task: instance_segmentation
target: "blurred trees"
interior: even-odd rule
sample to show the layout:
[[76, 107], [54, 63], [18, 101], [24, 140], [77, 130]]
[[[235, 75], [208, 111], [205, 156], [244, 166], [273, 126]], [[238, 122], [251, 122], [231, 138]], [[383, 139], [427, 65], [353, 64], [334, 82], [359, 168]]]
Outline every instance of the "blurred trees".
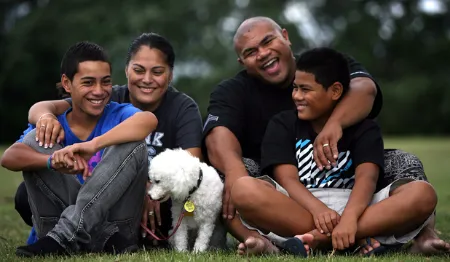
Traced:
[[[133, 38], [144, 32], [157, 32], [168, 38], [174, 46], [176, 53], [175, 86], [195, 98], [204, 114], [207, 107], [210, 91], [220, 80], [232, 76], [240, 69], [232, 45], [232, 37], [237, 26], [244, 18], [256, 15], [265, 15], [273, 18], [289, 31], [294, 51], [299, 52], [308, 47], [328, 45], [349, 53], [366, 66], [382, 86], [385, 102], [380, 120], [384, 133], [411, 134], [450, 134], [450, 79], [447, 75], [449, 57], [450, 16], [446, 11], [449, 6], [448, 1], [436, 1], [442, 4], [441, 12], [430, 14], [418, 9], [419, 0], [403, 1], [329, 1], [203, 0], [182, 1], [176, 0], [155, 1], [133, 0], [124, 1], [116, 0], [33, 0], [5, 0], [0, 3], [0, 95], [0, 143], [8, 143], [15, 140], [26, 126], [28, 109], [34, 102], [56, 98], [55, 83], [59, 81], [59, 65], [61, 58], [68, 46], [78, 41], [87, 40], [95, 42], [105, 47], [112, 58], [114, 83], [125, 84], [124, 66], [127, 47]], [[305, 34], [305, 26], [311, 28]]]

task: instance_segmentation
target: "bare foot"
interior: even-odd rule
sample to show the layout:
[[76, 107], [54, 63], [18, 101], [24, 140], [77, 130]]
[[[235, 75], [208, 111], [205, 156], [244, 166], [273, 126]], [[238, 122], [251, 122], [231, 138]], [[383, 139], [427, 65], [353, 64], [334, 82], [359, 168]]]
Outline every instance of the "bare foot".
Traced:
[[450, 244], [439, 238], [435, 231], [427, 226], [423, 229], [421, 233], [415, 240], [413, 244], [410, 249], [411, 254], [412, 253], [426, 255], [450, 254]]
[[270, 241], [263, 237], [255, 237], [251, 236], [245, 240], [244, 243], [240, 243], [238, 246], [238, 254], [241, 255], [255, 255], [268, 254], [279, 253], [279, 249], [270, 242]]
[[300, 239], [303, 243], [308, 256], [310, 255], [311, 249], [316, 247], [315, 238], [313, 234], [307, 233], [306, 234], [300, 235], [296, 235], [295, 237]]
[[330, 248], [331, 246], [331, 237], [330, 237], [325, 234], [320, 233], [317, 229], [315, 229], [302, 236], [309, 235], [313, 236], [313, 238], [310, 242], [309, 240], [308, 242], [309, 238], [308, 236], [306, 240], [305, 238], [306, 243], [308, 244], [310, 249], [316, 249], [326, 250]]
[[366, 239], [361, 239], [363, 240], [359, 241], [359, 246], [360, 244], [361, 248], [359, 251], [360, 254], [363, 255], [368, 253], [374, 249], [379, 247], [380, 245], [380, 244], [376, 239], [372, 238], [370, 238], [370, 244], [368, 243]]

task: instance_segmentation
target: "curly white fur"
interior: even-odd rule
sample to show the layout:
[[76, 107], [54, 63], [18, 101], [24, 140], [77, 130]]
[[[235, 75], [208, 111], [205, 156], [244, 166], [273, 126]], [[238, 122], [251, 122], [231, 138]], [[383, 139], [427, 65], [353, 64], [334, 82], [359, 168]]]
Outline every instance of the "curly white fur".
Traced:
[[203, 173], [203, 178], [199, 187], [190, 197], [195, 206], [195, 210], [192, 216], [185, 216], [182, 221], [177, 231], [172, 238], [171, 242], [176, 250], [181, 251], [188, 251], [188, 230], [193, 229], [197, 230], [197, 237], [193, 248], [194, 252], [203, 252], [208, 248], [215, 224], [221, 210], [223, 185], [218, 174], [215, 169], [202, 162], [185, 150], [177, 149], [168, 149], [153, 158], [149, 171], [149, 177], [151, 181], [151, 186], [148, 193], [152, 199], [164, 201], [170, 197], [172, 200], [172, 206], [173, 228], [175, 228], [181, 212], [184, 212], [184, 201], [188, 196], [190, 190], [196, 186], [201, 169]]

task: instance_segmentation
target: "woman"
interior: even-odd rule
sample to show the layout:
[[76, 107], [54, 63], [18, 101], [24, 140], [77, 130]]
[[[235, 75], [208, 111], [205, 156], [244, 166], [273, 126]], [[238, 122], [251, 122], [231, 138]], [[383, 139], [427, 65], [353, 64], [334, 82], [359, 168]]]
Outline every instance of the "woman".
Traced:
[[[172, 45], [163, 37], [154, 33], [144, 33], [135, 39], [129, 47], [126, 60], [125, 73], [128, 81], [126, 85], [114, 86], [111, 100], [121, 103], [131, 103], [136, 107], [142, 110], [153, 112], [157, 118], [159, 123], [155, 131], [146, 138], [149, 161], [160, 152], [167, 148], [183, 148], [202, 160], [201, 149], [202, 121], [198, 107], [194, 100], [185, 94], [180, 92], [169, 84], [172, 80], [175, 57]], [[36, 138], [43, 147], [52, 146], [64, 136], [63, 132], [59, 123], [56, 119], [55, 115], [61, 114], [70, 107], [71, 99], [53, 101], [43, 101], [32, 106], [29, 113], [29, 122], [38, 126], [45, 126], [45, 129], [39, 129]], [[153, 201], [146, 197], [142, 218], [142, 222], [149, 225], [152, 232], [159, 231], [166, 236], [171, 226], [170, 200], [161, 204], [157, 201]]]

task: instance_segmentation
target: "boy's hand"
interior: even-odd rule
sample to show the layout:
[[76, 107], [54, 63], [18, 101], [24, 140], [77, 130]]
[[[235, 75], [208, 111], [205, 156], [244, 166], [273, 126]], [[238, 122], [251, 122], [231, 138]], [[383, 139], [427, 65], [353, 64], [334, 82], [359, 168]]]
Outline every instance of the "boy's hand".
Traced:
[[55, 152], [54, 151], [53, 157], [55, 160], [60, 159], [64, 159], [68, 160], [69, 165], [71, 165], [70, 160], [74, 159], [74, 155], [76, 154], [88, 161], [98, 150], [96, 147], [95, 142], [91, 140], [91, 141], [81, 143], [77, 143], [70, 146], [65, 147], [62, 149]]
[[[78, 174], [82, 173], [85, 180], [88, 175], [89, 175], [89, 167], [87, 161], [79, 156], [80, 155], [75, 154], [72, 159], [69, 159], [67, 154], [61, 158], [58, 154], [56, 158], [52, 157], [51, 166], [54, 169], [61, 173], [66, 174]], [[58, 151], [54, 152], [57, 153]]]
[[313, 217], [316, 228], [323, 234], [325, 234], [330, 235], [333, 231], [333, 230], [339, 223], [340, 219], [340, 215], [335, 211], [323, 205], [323, 206], [311, 212]]
[[339, 250], [343, 250], [352, 246], [355, 242], [355, 237], [357, 230], [357, 220], [355, 219], [342, 219], [341, 221], [332, 232], [332, 242], [333, 248]]

